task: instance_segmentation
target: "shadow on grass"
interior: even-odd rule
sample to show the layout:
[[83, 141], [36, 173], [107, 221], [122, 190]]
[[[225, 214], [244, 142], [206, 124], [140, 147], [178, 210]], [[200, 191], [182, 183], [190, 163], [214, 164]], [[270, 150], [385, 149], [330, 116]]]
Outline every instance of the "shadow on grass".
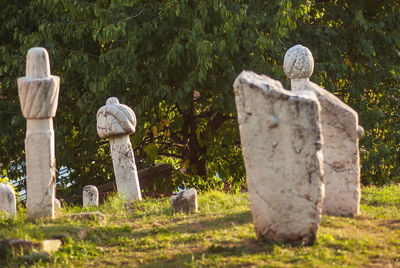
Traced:
[[81, 240], [85, 238], [91, 227], [83, 225], [78, 225], [62, 224], [64, 225], [44, 226], [39, 226], [32, 228], [31, 233], [32, 237], [36, 239], [59, 239], [63, 240], [66, 239], [71, 238], [75, 240]]
[[228, 228], [237, 225], [246, 224], [252, 222], [252, 219], [250, 211], [247, 211], [238, 213], [225, 215], [217, 218], [201, 220], [189, 223], [180, 223], [175, 226], [168, 229], [169, 231], [174, 232], [186, 232], [193, 233], [202, 231], [206, 229], [209, 230], [214, 230]]
[[[156, 258], [147, 263], [142, 264], [141, 267], [195, 267], [199, 266], [204, 259], [208, 259], [211, 261], [219, 257], [241, 257], [247, 255], [259, 254], [261, 253], [265, 254], [269, 254], [273, 253], [276, 246], [276, 244], [254, 239], [247, 239], [240, 242], [229, 245], [218, 244], [214, 244], [205, 249], [200, 250], [189, 253], [185, 253], [172, 255], [167, 257]], [[240, 263], [240, 267], [246, 266], [246, 263]], [[252, 265], [249, 262], [248, 265]]]
[[400, 229], [400, 220], [386, 220], [386, 221], [380, 224], [379, 225], [379, 226], [383, 226], [392, 230], [396, 230]]

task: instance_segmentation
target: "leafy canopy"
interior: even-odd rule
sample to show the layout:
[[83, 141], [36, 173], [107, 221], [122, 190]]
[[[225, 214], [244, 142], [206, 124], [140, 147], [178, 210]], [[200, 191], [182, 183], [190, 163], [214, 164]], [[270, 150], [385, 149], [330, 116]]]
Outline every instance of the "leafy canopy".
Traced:
[[0, 0], [0, 119], [4, 126], [0, 130], [0, 159], [14, 179], [20, 176], [23, 159], [25, 121], [20, 112], [15, 79], [24, 75], [25, 55], [31, 46], [45, 46], [50, 53], [52, 73], [61, 77], [59, 106], [55, 120], [57, 165], [67, 167], [70, 175], [59, 179], [60, 189], [67, 188], [79, 192], [85, 184], [99, 184], [113, 177], [108, 141], [98, 139], [96, 131], [96, 113], [108, 97], [114, 96], [134, 109], [138, 119], [137, 133], [132, 137], [136, 158], [143, 166], [161, 162], [172, 163], [178, 171], [174, 179], [174, 184], [182, 182], [204, 189], [221, 185], [215, 174], [236, 187], [245, 181], [233, 94], [231, 86], [236, 76], [244, 69], [266, 74], [282, 81], [289, 88], [282, 69], [283, 54], [291, 46], [300, 43], [310, 48], [314, 55], [316, 64], [313, 80], [334, 93], [358, 111], [361, 125], [366, 129], [366, 136], [361, 142], [362, 182], [380, 184], [400, 180], [399, 159], [399, 78], [400, 74], [398, 17], [400, 6], [397, 0], [326, 1], [274, 0], [270, 1], [186, 0], [143, 1], [111, 0], [74, 1], [66, 0]]

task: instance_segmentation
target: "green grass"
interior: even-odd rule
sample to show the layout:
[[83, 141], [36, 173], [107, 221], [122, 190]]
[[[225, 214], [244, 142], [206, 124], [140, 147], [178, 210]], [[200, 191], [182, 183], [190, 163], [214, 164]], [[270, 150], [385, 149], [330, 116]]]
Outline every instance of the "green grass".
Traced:
[[[0, 266], [73, 267], [108, 267], [112, 266], [127, 267], [137, 266], [150, 267], [395, 267], [400, 266], [400, 185], [392, 185], [383, 188], [369, 187], [363, 189], [361, 215], [354, 218], [323, 216], [315, 246], [294, 246], [266, 243], [256, 239], [246, 194], [229, 194], [221, 192], [212, 192], [200, 195], [199, 205], [200, 213], [187, 215], [171, 213], [168, 199], [151, 199], [134, 203], [127, 207], [122, 200], [114, 197], [99, 208], [106, 216], [106, 221], [101, 222], [63, 218], [33, 222], [26, 222], [23, 210], [15, 220], [0, 220], [0, 239], [17, 237], [34, 240], [57, 237], [63, 240], [63, 247], [51, 256], [45, 254], [35, 253], [23, 256], [16, 255], [7, 259], [0, 260]], [[65, 207], [62, 214], [95, 210], [76, 207]]]

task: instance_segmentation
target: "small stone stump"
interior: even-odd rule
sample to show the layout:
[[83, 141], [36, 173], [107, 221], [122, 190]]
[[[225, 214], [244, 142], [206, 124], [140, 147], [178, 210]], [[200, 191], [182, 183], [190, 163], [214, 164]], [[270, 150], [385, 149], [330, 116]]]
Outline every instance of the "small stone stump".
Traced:
[[118, 193], [124, 196], [128, 201], [141, 200], [141, 194], [138, 176], [132, 147], [129, 136], [135, 132], [136, 122], [136, 117], [132, 109], [124, 104], [120, 104], [118, 99], [114, 97], [110, 97], [106, 102], [106, 105], [100, 108], [97, 113], [97, 133], [102, 138], [108, 138], [110, 143], [111, 152]]
[[236, 79], [234, 83], [234, 89], [242, 149], [246, 172], [251, 210], [257, 237], [270, 241], [292, 243], [312, 243], [315, 239], [321, 217], [321, 208], [323, 196], [322, 165], [322, 143], [319, 119], [319, 103], [314, 93], [299, 95], [283, 89], [280, 82], [273, 80], [266, 76], [260, 75], [244, 70]]
[[99, 195], [97, 187], [93, 185], [86, 185], [83, 189], [83, 195], [82, 193], [83, 203], [83, 207], [92, 206], [93, 206], [97, 207], [99, 204]]
[[197, 193], [196, 189], [192, 188], [188, 189], [186, 189], [178, 193], [171, 196], [171, 205], [175, 212], [180, 213], [184, 213], [197, 212], [198, 210], [198, 206]]
[[16, 213], [16, 199], [14, 190], [11, 185], [10, 185], [6, 183], [0, 183], [0, 217], [4, 216], [10, 218], [14, 217]]
[[26, 70], [26, 77], [18, 78], [18, 90], [22, 113], [27, 120], [27, 127], [25, 143], [27, 182], [27, 210], [28, 218], [32, 218], [47, 217], [54, 218], [55, 213], [54, 209], [55, 187], [56, 178], [55, 167], [55, 154], [53, 122], [56, 112], [58, 103], [59, 87], [59, 77], [51, 75], [49, 59], [46, 49], [38, 47], [30, 48], [27, 55]]
[[61, 203], [59, 199], [55, 198], [54, 203], [55, 214], [58, 215], [62, 214], [61, 213], [61, 209], [62, 209]]
[[309, 81], [309, 79], [313, 72], [314, 60], [312, 55], [309, 49], [301, 45], [296, 45], [288, 50], [284, 58], [284, 70], [288, 78], [291, 79], [291, 88], [294, 93], [305, 92], [314, 92], [317, 96], [321, 106], [321, 124], [324, 143], [323, 147], [324, 163], [324, 171], [325, 197], [323, 205], [323, 212], [330, 215], [339, 216], [354, 216], [359, 213], [360, 195], [360, 171], [358, 141], [364, 130], [358, 124], [358, 115], [354, 110], [328, 91]]

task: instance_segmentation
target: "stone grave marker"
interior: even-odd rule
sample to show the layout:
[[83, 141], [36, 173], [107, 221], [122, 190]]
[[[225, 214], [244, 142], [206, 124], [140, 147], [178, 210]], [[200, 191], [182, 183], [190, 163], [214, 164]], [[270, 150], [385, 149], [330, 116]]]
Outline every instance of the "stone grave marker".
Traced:
[[316, 94], [321, 106], [321, 120], [323, 139], [325, 197], [323, 205], [323, 213], [336, 216], [353, 216], [359, 214], [360, 194], [360, 175], [359, 152], [358, 146], [359, 136], [363, 134], [363, 129], [358, 124], [358, 115], [354, 110], [328, 91], [309, 81], [310, 76], [313, 72], [314, 62], [313, 57], [309, 49], [301, 45], [296, 45], [288, 50], [284, 58], [284, 70], [288, 78], [291, 79], [291, 88], [294, 93], [305, 92], [313, 92]]
[[171, 198], [171, 205], [175, 212], [188, 213], [193, 212], [197, 212], [198, 210], [198, 206], [197, 193], [196, 189], [192, 188], [188, 189], [186, 189], [177, 193], [172, 195]]
[[312, 243], [315, 239], [321, 217], [321, 206], [323, 195], [322, 167], [323, 163], [321, 148], [322, 144], [319, 116], [319, 103], [314, 93], [296, 94], [284, 89], [280, 82], [273, 80], [266, 76], [260, 75], [244, 70], [236, 79], [234, 83], [234, 88], [242, 149], [246, 172], [251, 210], [257, 236], [273, 242], [304, 243]]
[[83, 189], [82, 200], [83, 198], [83, 207], [90, 206], [96, 206], [96, 208], [99, 204], [99, 193], [97, 187], [93, 185], [86, 185]]
[[11, 185], [10, 185], [6, 183], [0, 183], [0, 217], [3, 216], [11, 218], [15, 216], [16, 212], [16, 199], [14, 190]]
[[20, 103], [23, 116], [27, 119], [27, 127], [25, 143], [27, 180], [27, 210], [28, 218], [48, 217], [53, 218], [55, 214], [54, 207], [56, 174], [55, 169], [56, 162], [55, 153], [53, 122], [56, 112], [58, 103], [59, 87], [59, 77], [51, 75], [49, 59], [46, 49], [38, 47], [28, 49], [26, 65], [26, 77], [18, 78], [18, 90]]
[[131, 143], [128, 135], [135, 133], [136, 121], [136, 117], [132, 109], [124, 104], [120, 104], [118, 99], [114, 97], [110, 97], [106, 102], [106, 105], [100, 108], [97, 113], [97, 133], [102, 138], [108, 138], [110, 143], [111, 152], [118, 193], [123, 195], [128, 201], [137, 200], [141, 200], [141, 194], [137, 171]]
[[55, 198], [54, 200], [54, 204], [55, 214], [56, 216], [61, 214], [62, 207], [61, 203], [59, 199]]

